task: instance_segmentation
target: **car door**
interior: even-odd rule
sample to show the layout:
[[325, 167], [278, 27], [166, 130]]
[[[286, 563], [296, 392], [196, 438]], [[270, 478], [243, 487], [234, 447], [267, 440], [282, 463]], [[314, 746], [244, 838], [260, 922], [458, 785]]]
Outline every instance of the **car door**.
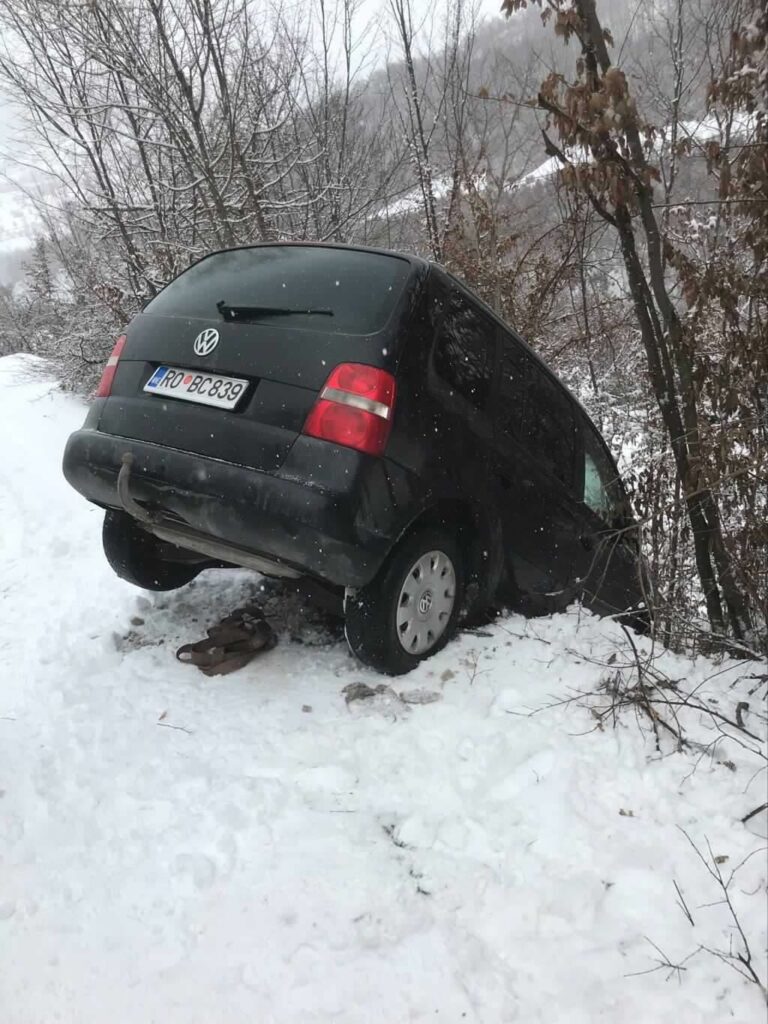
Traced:
[[583, 598], [586, 605], [602, 613], [615, 614], [636, 606], [643, 598], [640, 574], [641, 564], [638, 532], [631, 519], [629, 504], [616, 467], [593, 427], [582, 418], [579, 431], [580, 437], [578, 468], [581, 501], [577, 504], [580, 526], [581, 550], [579, 556], [579, 574], [583, 581]]
[[533, 609], [544, 610], [565, 605], [573, 597], [572, 586], [577, 559], [578, 519], [574, 509], [575, 453], [573, 402], [565, 391], [513, 336], [502, 332], [500, 368], [494, 419], [495, 430], [494, 467], [504, 524], [504, 541], [508, 565], [518, 590], [534, 600]]

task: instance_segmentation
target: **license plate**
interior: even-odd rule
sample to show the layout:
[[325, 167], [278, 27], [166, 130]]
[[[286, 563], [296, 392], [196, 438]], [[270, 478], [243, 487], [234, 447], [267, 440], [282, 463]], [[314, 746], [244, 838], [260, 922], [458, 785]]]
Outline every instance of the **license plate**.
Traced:
[[215, 374], [164, 366], [159, 366], [146, 383], [143, 390], [150, 393], [226, 409], [233, 409], [246, 390], [249, 381]]

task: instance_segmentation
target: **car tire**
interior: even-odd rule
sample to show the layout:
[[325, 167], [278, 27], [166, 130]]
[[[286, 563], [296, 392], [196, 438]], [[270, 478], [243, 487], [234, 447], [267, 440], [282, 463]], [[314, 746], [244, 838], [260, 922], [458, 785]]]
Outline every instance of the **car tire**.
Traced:
[[152, 591], [168, 591], [180, 588], [195, 578], [204, 566], [198, 563], [175, 562], [160, 556], [160, 542], [145, 530], [127, 513], [115, 510], [106, 510], [102, 534], [103, 549], [110, 566], [119, 577], [140, 588]]
[[403, 675], [443, 648], [455, 633], [464, 596], [464, 569], [461, 551], [455, 537], [439, 528], [425, 528], [405, 539], [389, 557], [373, 581], [362, 588], [348, 591], [345, 600], [345, 631], [350, 650], [365, 664], [387, 675]]

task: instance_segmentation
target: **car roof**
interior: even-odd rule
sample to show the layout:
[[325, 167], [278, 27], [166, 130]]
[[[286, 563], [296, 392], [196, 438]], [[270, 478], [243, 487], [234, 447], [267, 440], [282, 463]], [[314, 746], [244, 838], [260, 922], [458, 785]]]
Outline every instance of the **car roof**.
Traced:
[[242, 245], [226, 247], [206, 253], [203, 258], [225, 252], [257, 248], [278, 247], [326, 248], [347, 251], [357, 251], [377, 255], [399, 258], [415, 266], [425, 269], [438, 265], [422, 257], [401, 251], [380, 247], [325, 241], [314, 241], [274, 240], [276, 241], [256, 242]]

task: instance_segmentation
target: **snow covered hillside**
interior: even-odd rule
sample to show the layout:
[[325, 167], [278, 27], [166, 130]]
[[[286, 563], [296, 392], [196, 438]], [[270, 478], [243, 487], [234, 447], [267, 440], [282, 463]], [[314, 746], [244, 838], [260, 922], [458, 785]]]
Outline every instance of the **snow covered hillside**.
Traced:
[[[30, 360], [7, 356], [0, 361], [0, 1016], [1, 1024], [313, 1024], [396, 1024], [425, 1021], [541, 1024], [686, 1024], [761, 1021], [766, 1007], [759, 987], [709, 951], [744, 951], [721, 892], [681, 828], [709, 860], [707, 842], [725, 879], [738, 867], [729, 891], [760, 979], [765, 980], [765, 811], [744, 825], [738, 820], [765, 798], [766, 769], [757, 742], [716, 740], [715, 721], [690, 712], [687, 734], [705, 745], [679, 753], [662, 729], [659, 754], [647, 718], [629, 711], [615, 723], [579, 703], [556, 703], [632, 669], [631, 652], [619, 627], [576, 611], [545, 620], [504, 619], [481, 635], [466, 634], [417, 671], [392, 684], [397, 694], [427, 691], [440, 696], [434, 703], [409, 704], [390, 694], [346, 704], [344, 686], [383, 681], [352, 661], [335, 629], [298, 613], [289, 596], [269, 600], [280, 644], [240, 672], [216, 681], [174, 660], [174, 650], [259, 589], [256, 576], [210, 571], [178, 593], [148, 597], [113, 577], [100, 551], [101, 514], [66, 486], [59, 469], [64, 438], [83, 418], [83, 405], [29, 374]], [[655, 667], [731, 717], [741, 700], [745, 724], [761, 734], [759, 666], [686, 661], [665, 653]]]

